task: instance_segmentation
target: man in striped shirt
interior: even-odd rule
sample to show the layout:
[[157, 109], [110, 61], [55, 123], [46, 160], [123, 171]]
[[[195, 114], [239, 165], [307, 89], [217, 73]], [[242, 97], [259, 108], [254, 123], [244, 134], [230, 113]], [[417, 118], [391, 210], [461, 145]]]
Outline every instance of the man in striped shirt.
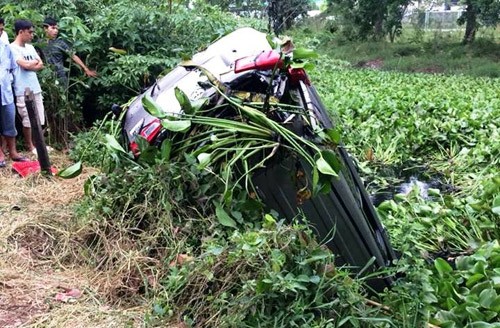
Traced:
[[96, 77], [97, 75], [96, 71], [90, 70], [80, 58], [76, 54], [72, 53], [70, 45], [64, 40], [58, 37], [59, 32], [59, 28], [56, 20], [52, 18], [46, 18], [43, 23], [44, 29], [47, 39], [47, 44], [43, 49], [43, 53], [45, 57], [46, 63], [54, 66], [58, 80], [63, 83], [64, 86], [68, 87], [68, 75], [64, 66], [65, 59], [69, 57], [84, 71], [85, 75], [92, 77]]

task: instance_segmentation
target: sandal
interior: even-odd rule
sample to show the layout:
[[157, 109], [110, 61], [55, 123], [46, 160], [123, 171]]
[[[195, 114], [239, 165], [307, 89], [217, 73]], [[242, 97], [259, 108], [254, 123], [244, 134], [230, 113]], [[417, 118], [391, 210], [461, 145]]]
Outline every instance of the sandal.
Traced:
[[11, 157], [12, 161], [17, 162], [26, 162], [30, 161], [29, 159], [23, 156], [19, 156], [21, 157], [12, 158]]

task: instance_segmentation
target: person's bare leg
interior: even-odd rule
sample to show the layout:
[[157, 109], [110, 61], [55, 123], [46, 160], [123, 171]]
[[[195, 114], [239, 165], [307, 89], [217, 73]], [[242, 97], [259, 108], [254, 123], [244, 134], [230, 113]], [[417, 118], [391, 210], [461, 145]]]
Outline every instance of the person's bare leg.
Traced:
[[6, 139], [2, 136], [0, 137], [1, 141], [1, 148], [4, 153], [5, 156], [5, 152], [8, 151]]
[[7, 145], [7, 148], [9, 152], [10, 158], [17, 158], [22, 157], [18, 152], [16, 148], [16, 141], [15, 137], [4, 137], [5, 140]]
[[31, 152], [35, 147], [33, 143], [32, 136], [31, 127], [23, 127], [23, 135], [25, 139], [26, 146], [28, 151]]
[[2, 167], [5, 165], [3, 165], [5, 161], [5, 156], [3, 151], [1, 147], [0, 150], [0, 163], [2, 163]]

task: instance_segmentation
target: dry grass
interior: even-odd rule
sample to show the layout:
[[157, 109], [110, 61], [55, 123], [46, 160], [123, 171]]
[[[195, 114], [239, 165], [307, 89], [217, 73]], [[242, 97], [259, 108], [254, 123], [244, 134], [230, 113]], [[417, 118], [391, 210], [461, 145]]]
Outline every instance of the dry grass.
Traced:
[[[0, 238], [0, 327], [140, 327], [144, 325], [142, 321], [147, 306], [128, 308], [107, 305], [105, 302], [107, 290], [119, 285], [125, 272], [98, 271], [91, 265], [85, 265], [73, 258], [80, 253], [74, 249], [83, 247], [78, 243], [78, 231], [74, 230], [73, 204], [83, 197], [83, 184], [87, 177], [96, 172], [87, 168], [79, 178], [64, 180], [56, 177], [48, 178], [35, 174], [23, 179], [14, 174], [9, 167], [0, 169]], [[64, 288], [78, 288], [84, 294], [73, 303], [63, 303], [55, 300], [54, 296]], [[67, 157], [60, 153], [52, 153], [51, 159], [55, 167], [64, 168], [68, 163]], [[121, 268], [131, 266], [131, 262], [120, 265]]]

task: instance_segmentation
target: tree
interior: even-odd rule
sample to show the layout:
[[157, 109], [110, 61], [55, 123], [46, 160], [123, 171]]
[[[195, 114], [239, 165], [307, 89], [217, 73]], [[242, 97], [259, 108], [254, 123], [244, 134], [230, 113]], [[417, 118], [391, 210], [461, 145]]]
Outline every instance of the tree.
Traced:
[[380, 39], [389, 34], [392, 42], [396, 35], [400, 33], [402, 28], [401, 20], [406, 9], [411, 0], [328, 0], [328, 6], [329, 10], [334, 16], [342, 28], [341, 29], [344, 35], [350, 39], [368, 39], [366, 38]]
[[206, 0], [206, 3], [211, 4], [209, 5], [217, 6], [223, 10], [228, 11], [234, 12], [241, 16], [259, 17], [262, 18], [265, 14], [265, 10], [267, 5], [266, 1], [260, 0]]
[[392, 1], [388, 4], [387, 9], [387, 15], [385, 21], [384, 20], [385, 31], [389, 36], [391, 42], [394, 42], [396, 36], [400, 35], [402, 31], [403, 25], [402, 27], [402, 22], [404, 15], [409, 4], [409, 1], [405, 0], [400, 0], [398, 1]]
[[308, 10], [312, 7], [311, 0], [268, 0], [268, 6], [269, 26], [277, 35], [290, 28], [291, 28], [297, 18], [301, 16], [306, 16]]
[[[165, 70], [175, 66], [181, 58], [188, 57], [197, 50], [204, 47], [214, 39], [242, 25], [249, 26], [262, 26], [261, 22], [243, 21], [201, 1], [194, 10], [187, 8], [185, 0], [90, 0], [86, 1], [72, 0], [56, 0], [52, 1], [34, 0], [14, 1], [0, 0], [0, 12], [5, 19], [9, 29], [13, 24], [14, 20], [21, 17], [31, 20], [42, 34], [41, 23], [47, 15], [59, 19], [60, 34], [73, 45], [73, 50], [88, 55], [85, 60], [87, 66], [97, 69], [100, 78], [89, 80], [80, 74], [73, 74], [70, 79], [71, 83], [66, 90], [55, 84], [53, 75], [48, 69], [41, 72], [39, 77], [44, 91], [44, 100], [51, 132], [50, 139], [64, 144], [68, 140], [59, 137], [61, 131], [66, 132], [70, 121], [72, 127], [81, 124], [81, 112], [89, 114], [89, 121], [108, 112], [113, 103], [121, 104], [139, 93], [153, 83], [158, 75]], [[68, 101], [63, 103], [61, 94]]]
[[482, 25], [487, 26], [496, 26], [500, 21], [500, 1], [496, 0], [465, 0], [466, 9], [458, 20], [459, 25], [465, 24], [465, 32], [463, 40], [464, 44], [472, 43], [475, 39], [476, 30]]

